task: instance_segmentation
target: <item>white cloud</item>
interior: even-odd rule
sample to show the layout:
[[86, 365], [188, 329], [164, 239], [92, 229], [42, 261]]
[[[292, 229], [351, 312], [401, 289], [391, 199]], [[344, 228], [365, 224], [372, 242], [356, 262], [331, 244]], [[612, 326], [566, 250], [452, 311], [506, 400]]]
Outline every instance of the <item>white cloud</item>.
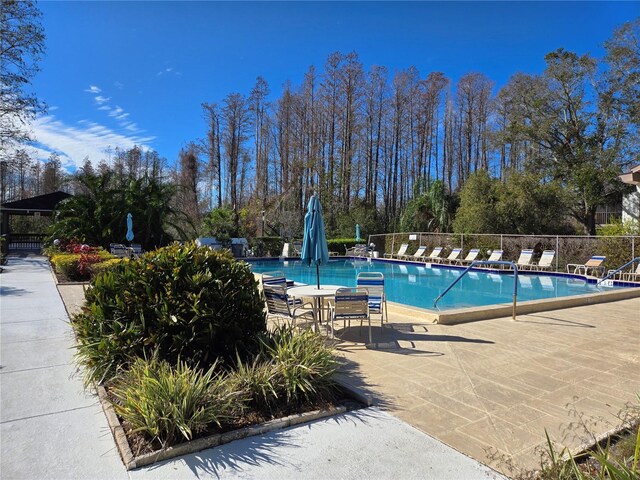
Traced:
[[124, 88], [124, 84], [123, 83], [119, 81], [115, 81], [114, 84], [115, 87], [121, 90]]
[[109, 111], [111, 110], [111, 107], [107, 105], [103, 105], [99, 107], [98, 106], [98, 110]]
[[121, 107], [116, 105], [115, 107], [111, 109], [111, 111], [107, 114], [111, 117], [116, 117], [124, 113], [124, 111]]
[[[135, 144], [145, 149], [150, 148], [149, 143], [153, 141], [156, 137], [135, 135], [138, 130], [136, 124], [132, 123], [125, 127], [134, 134], [121, 134], [107, 127], [91, 121], [82, 121], [74, 125], [68, 125], [52, 116], [44, 116], [36, 119], [32, 125], [33, 135], [36, 140], [33, 145], [33, 149], [40, 160], [46, 160], [51, 153], [56, 152], [60, 154], [63, 165], [70, 170], [80, 167], [87, 156], [95, 163], [107, 157], [106, 151], [117, 147], [124, 149], [132, 148]], [[134, 128], [129, 128], [132, 124]]]
[[98, 87], [94, 85], [90, 85], [89, 88], [84, 90], [86, 92], [92, 93], [93, 94], [97, 94], [101, 92], [102, 90]]
[[97, 104], [101, 105], [109, 101], [110, 99], [110, 97], [105, 97], [98, 95], [94, 98]]

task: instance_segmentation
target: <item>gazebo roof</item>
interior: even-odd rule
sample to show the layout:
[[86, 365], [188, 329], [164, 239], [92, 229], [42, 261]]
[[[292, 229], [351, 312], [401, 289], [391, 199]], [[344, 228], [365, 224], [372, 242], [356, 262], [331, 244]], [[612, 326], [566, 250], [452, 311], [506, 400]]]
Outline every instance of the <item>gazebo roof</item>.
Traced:
[[57, 205], [61, 201], [72, 196], [71, 194], [61, 191], [56, 191], [56, 192], [4, 203], [0, 205], [0, 211], [13, 214], [29, 214], [37, 212], [44, 213], [51, 213]]

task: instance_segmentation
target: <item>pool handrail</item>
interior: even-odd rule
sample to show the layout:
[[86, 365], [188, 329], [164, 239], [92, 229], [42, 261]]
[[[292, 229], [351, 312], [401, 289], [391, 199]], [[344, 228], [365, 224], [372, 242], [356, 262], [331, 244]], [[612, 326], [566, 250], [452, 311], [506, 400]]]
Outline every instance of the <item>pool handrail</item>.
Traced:
[[471, 270], [477, 265], [510, 265], [514, 270], [514, 280], [513, 303], [512, 319], [516, 320], [516, 311], [518, 275], [518, 268], [515, 262], [511, 261], [495, 260], [479, 260], [473, 262], [464, 270], [462, 274], [455, 279], [434, 301], [433, 307], [437, 309], [437, 302], [447, 293]]
[[596, 286], [598, 286], [603, 282], [614, 276], [618, 273], [623, 270], [630, 265], [636, 262], [640, 262], [640, 256], [634, 258], [628, 262], [623, 265], [612, 271], [602, 279], [597, 282]]

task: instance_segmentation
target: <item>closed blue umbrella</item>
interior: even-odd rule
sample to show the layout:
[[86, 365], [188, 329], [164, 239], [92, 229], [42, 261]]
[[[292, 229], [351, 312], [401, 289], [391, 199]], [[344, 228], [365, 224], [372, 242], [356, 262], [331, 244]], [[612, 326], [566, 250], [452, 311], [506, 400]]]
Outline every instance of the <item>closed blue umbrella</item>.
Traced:
[[316, 266], [318, 288], [320, 288], [320, 283], [319, 266], [328, 262], [329, 256], [321, 205], [315, 193], [311, 198], [308, 205], [308, 211], [305, 216], [304, 225], [305, 223], [303, 242], [301, 256], [301, 260], [310, 266], [314, 263]]
[[360, 228], [359, 224], [356, 224], [356, 240], [357, 242], [361, 241], [360, 232]]
[[128, 212], [127, 219], [127, 228], [126, 239], [129, 243], [130, 242], [134, 239], [133, 228], [132, 214]]

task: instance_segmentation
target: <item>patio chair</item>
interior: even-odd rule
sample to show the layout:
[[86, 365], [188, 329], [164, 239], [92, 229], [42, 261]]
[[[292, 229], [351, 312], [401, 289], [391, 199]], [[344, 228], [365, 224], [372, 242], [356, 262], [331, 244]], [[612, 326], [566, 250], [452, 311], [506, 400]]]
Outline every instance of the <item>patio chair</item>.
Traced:
[[[261, 278], [262, 285], [280, 286], [284, 288], [285, 292], [294, 282], [288, 282], [283, 271], [271, 271], [262, 273]], [[292, 306], [297, 306], [302, 305], [302, 300], [294, 297], [289, 296], [289, 300]]]
[[424, 257], [425, 252], [427, 248], [426, 246], [421, 246], [411, 255], [404, 255], [401, 257], [397, 257], [404, 260], [417, 261]]
[[531, 266], [532, 269], [541, 270], [551, 269], [553, 265], [552, 266], [555, 256], [555, 250], [544, 250], [541, 257], [537, 263], [532, 263]]
[[385, 322], [388, 322], [388, 317], [386, 296], [384, 290], [384, 275], [379, 272], [362, 272], [358, 274], [356, 281], [356, 286], [366, 288], [368, 294], [369, 314], [380, 315], [381, 325]]
[[480, 252], [480, 249], [476, 248], [470, 250], [469, 251], [467, 255], [464, 259], [460, 259], [456, 260], [456, 263], [461, 265], [464, 264], [473, 263], [471, 262], [476, 261], [478, 256]]
[[515, 262], [518, 267], [523, 268], [530, 267], [534, 251], [532, 250], [534, 249], [525, 249], [521, 251], [520, 255], [517, 261]]
[[462, 252], [462, 248], [454, 248], [450, 253], [448, 257], [443, 259], [443, 264], [445, 261], [449, 264], [453, 264], [451, 263], [458, 262], [459, 257]]
[[443, 259], [440, 256], [444, 248], [440, 247], [436, 247], [425, 259], [428, 261], [434, 262], [438, 262]]
[[129, 249], [129, 248], [122, 244], [119, 244], [111, 243], [109, 249], [111, 254], [118, 258], [129, 258], [131, 255]]
[[267, 317], [275, 317], [286, 321], [290, 321], [294, 328], [298, 319], [309, 319], [317, 329], [316, 317], [311, 303], [306, 303], [295, 306], [292, 305], [292, 299], [287, 294], [285, 288], [281, 285], [275, 285], [265, 284], [263, 287], [266, 303], [267, 311]]
[[583, 264], [567, 264], [566, 268], [568, 273], [580, 274], [582, 271], [586, 277], [591, 270], [592, 275], [597, 276], [598, 272], [601, 276], [604, 272], [604, 268], [603, 264], [607, 256], [601, 256], [593, 255], [587, 262]]
[[349, 328], [352, 320], [360, 320], [362, 326], [364, 320], [368, 320], [369, 328], [369, 343], [372, 343], [371, 320], [369, 309], [368, 297], [369, 297], [367, 290], [361, 287], [353, 288], [341, 288], [337, 290], [333, 302], [329, 302], [332, 336], [334, 331], [334, 321], [343, 321], [346, 327], [346, 322], [349, 322]]
[[143, 252], [142, 247], [140, 244], [131, 244], [130, 249], [132, 256], [137, 257], [141, 256]]
[[403, 243], [396, 254], [390, 253], [389, 254], [385, 253], [384, 256], [386, 258], [390, 258], [390, 259], [404, 256], [409, 245], [408, 243]]
[[293, 243], [293, 245], [294, 255], [299, 257], [302, 253], [302, 242], [297, 241]]

